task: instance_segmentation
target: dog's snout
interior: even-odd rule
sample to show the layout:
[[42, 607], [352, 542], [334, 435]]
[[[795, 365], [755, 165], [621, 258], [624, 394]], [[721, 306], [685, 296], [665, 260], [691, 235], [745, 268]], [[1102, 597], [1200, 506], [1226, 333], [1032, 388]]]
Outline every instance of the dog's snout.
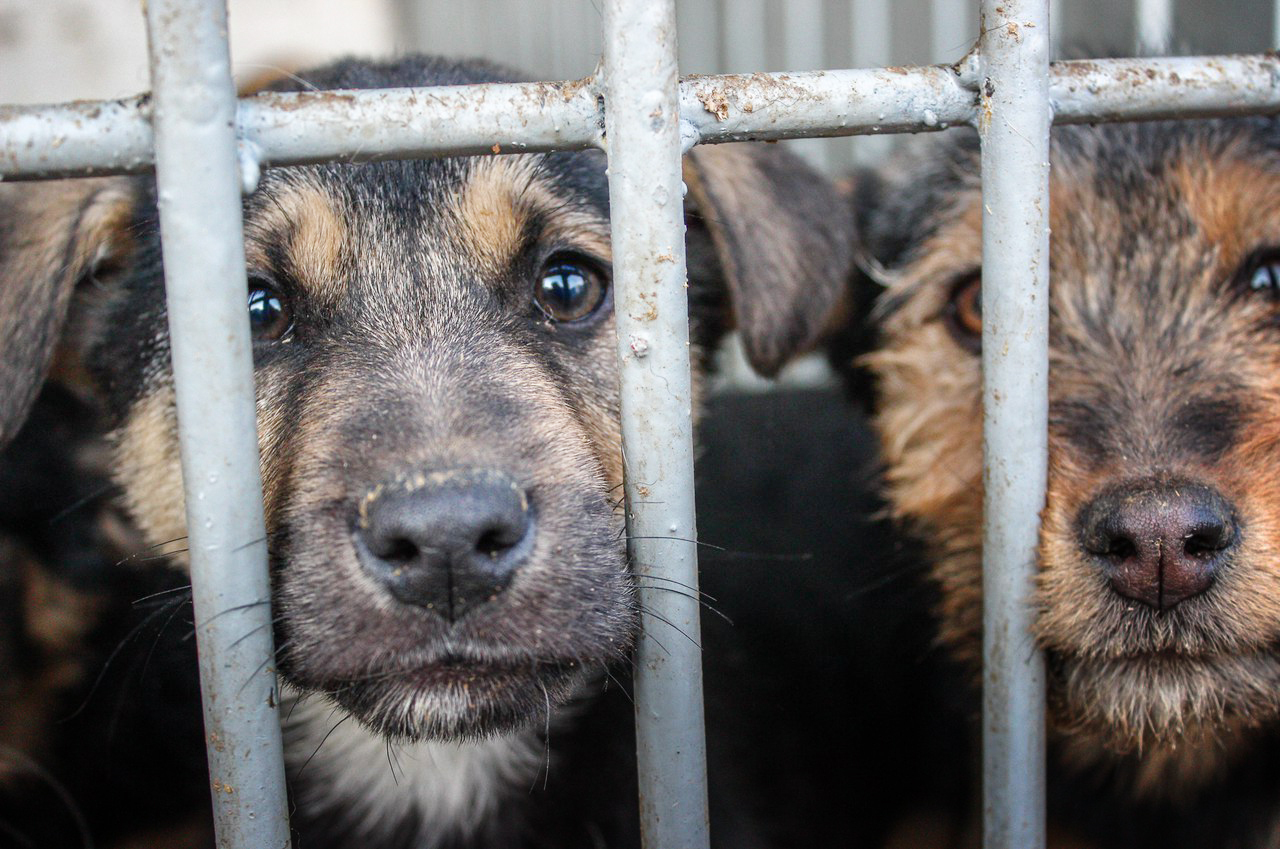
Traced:
[[489, 470], [457, 470], [425, 473], [375, 487], [362, 500], [356, 530], [357, 548], [362, 566], [400, 602], [431, 610], [451, 622], [502, 594], [533, 545], [533, 517], [526, 492], [506, 474]]
[[1080, 515], [1081, 544], [1089, 554], [1101, 561], [1110, 584], [1117, 593], [1159, 610], [1167, 610], [1209, 588], [1238, 538], [1232, 505], [1215, 489], [1198, 483], [1141, 483], [1107, 490], [1085, 506]]

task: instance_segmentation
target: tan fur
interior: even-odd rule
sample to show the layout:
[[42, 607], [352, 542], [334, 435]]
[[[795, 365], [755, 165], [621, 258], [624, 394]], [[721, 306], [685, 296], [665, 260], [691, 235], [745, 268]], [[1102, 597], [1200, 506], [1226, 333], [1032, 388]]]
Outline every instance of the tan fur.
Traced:
[[[185, 502], [180, 471], [180, 457], [177, 436], [177, 418], [172, 384], [163, 380], [152, 391], [140, 399], [114, 438], [116, 449], [114, 472], [124, 494], [126, 508], [151, 545], [174, 547], [173, 542], [186, 538]], [[186, 553], [176, 552], [174, 556], [175, 565], [185, 568], [187, 561]]]
[[266, 252], [269, 246], [283, 244], [288, 267], [281, 270], [307, 289], [321, 304], [334, 305], [343, 295], [353, 256], [347, 243], [350, 237], [338, 199], [306, 179], [292, 180], [287, 191], [275, 193], [271, 202], [246, 220], [246, 259], [250, 268], [268, 269], [272, 266]]

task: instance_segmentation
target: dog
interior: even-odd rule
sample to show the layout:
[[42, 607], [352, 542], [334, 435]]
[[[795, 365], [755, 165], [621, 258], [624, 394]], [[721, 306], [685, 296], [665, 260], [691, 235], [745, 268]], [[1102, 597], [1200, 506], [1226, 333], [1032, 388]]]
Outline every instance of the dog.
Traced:
[[[1280, 531], [1273, 492], [1277, 454], [1280, 294], [1280, 123], [1271, 118], [1210, 121], [1056, 128], [1052, 135], [1049, 421], [1049, 477], [1038, 555], [1035, 638], [1046, 655], [1049, 709], [1051, 845], [1147, 847], [1280, 847], [1280, 574], [1275, 567]], [[981, 659], [981, 204], [976, 137], [955, 133], [853, 183], [865, 271], [855, 289], [866, 322], [854, 321], [832, 352], [861, 391], [869, 377], [885, 463], [885, 490], [892, 514], [925, 542], [938, 591], [937, 636], [956, 661], [975, 672]]]
[[93, 407], [59, 386], [51, 385], [40, 395], [22, 432], [0, 457], [0, 845], [50, 847], [205, 846], [211, 833], [203, 739], [188, 598], [182, 576], [152, 555], [109, 496], [111, 484], [102, 471], [107, 452], [101, 442]]
[[[606, 712], [591, 700], [629, 653], [640, 617], [619, 508], [622, 476], [605, 155], [592, 151], [275, 168], [244, 202], [248, 288], [279, 671], [289, 694], [282, 710], [297, 846], [632, 846], [635, 796], [617, 816], [580, 795], [561, 805], [550, 783], [563, 772], [597, 797], [621, 794], [601, 774], [548, 762], [573, 761], [574, 738]], [[68, 386], [101, 409], [108, 468], [131, 529], [146, 547], [186, 537], [153, 181], [147, 178], [109, 178], [0, 188], [0, 335], [10, 340], [0, 375], [0, 436], [17, 432], [33, 399], [52, 386]], [[853, 218], [832, 186], [775, 145], [697, 148], [686, 160], [689, 291], [695, 367], [700, 372], [721, 333], [737, 328], [753, 365], [766, 375], [816, 341], [847, 283]], [[384, 64], [347, 60], [277, 85], [278, 89], [352, 89], [513, 81], [519, 76], [487, 64], [409, 57]]]

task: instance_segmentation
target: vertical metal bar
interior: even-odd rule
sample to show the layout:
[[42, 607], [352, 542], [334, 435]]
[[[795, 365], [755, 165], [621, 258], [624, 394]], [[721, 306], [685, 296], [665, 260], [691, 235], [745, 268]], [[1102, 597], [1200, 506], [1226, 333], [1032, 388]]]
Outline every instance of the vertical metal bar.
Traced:
[[644, 612], [643, 631], [637, 646], [635, 696], [642, 838], [645, 849], [705, 849], [709, 845], [699, 615], [695, 589], [686, 595], [660, 591], [652, 587], [673, 582], [693, 588], [697, 586], [693, 484], [692, 389], [689, 354], [674, 0], [608, 0], [605, 5], [604, 93], [613, 247], [629, 545]]
[[747, 73], [770, 69], [766, 19], [768, 7], [767, 0], [721, 0], [721, 12], [720, 19], [723, 30], [723, 45], [722, 72]]
[[[824, 36], [825, 28], [823, 0], [788, 0], [786, 16], [783, 21], [784, 59], [786, 70], [795, 71], [818, 70], [824, 68]], [[803, 139], [791, 143], [791, 150], [819, 170], [829, 170], [831, 155], [831, 142], [820, 139]]]
[[274, 849], [290, 845], [276, 687], [255, 409], [235, 131], [235, 96], [230, 74], [225, 4], [219, 0], [149, 0], [146, 7], [150, 46], [159, 209], [200, 666], [217, 845], [229, 849]]
[[1066, 0], [1050, 0], [1050, 42], [1051, 46], [1050, 59], [1056, 59], [1061, 57], [1061, 48], [1067, 37], [1065, 6]]
[[983, 583], [984, 613], [984, 844], [987, 849], [1042, 849], [1045, 844], [1045, 741], [1043, 660], [1031, 637], [1039, 514], [1044, 503], [1047, 469], [1049, 225], [1049, 138], [1052, 115], [1048, 96], [1049, 0], [982, 0], [980, 136], [982, 141], [983, 237], [984, 514]]
[[1135, 9], [1135, 28], [1136, 52], [1140, 55], [1161, 55], [1169, 49], [1171, 43], [1173, 28], [1173, 0], [1136, 0]]
[[713, 74], [721, 72], [720, 49], [722, 30], [721, 10], [717, 0], [681, 0], [677, 5], [677, 22], [679, 34], [679, 66], [683, 74]]
[[[892, 26], [892, 0], [853, 0], [852, 9], [851, 58], [853, 68], [883, 67], [889, 64], [893, 31]], [[860, 165], [872, 165], [887, 156], [892, 146], [892, 140], [884, 136], [869, 136], [851, 139], [854, 161]]]
[[972, 44], [974, 36], [970, 28], [970, 0], [931, 0], [931, 62], [937, 63], [954, 61], [962, 56]]

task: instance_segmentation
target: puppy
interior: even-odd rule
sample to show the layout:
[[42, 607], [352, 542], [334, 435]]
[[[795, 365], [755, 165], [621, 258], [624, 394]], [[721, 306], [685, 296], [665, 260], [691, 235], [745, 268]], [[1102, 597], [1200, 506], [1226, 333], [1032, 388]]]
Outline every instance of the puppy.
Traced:
[[211, 834], [203, 742], [188, 600], [182, 576], [150, 555], [110, 498], [111, 485], [103, 472], [107, 454], [97, 432], [93, 407], [55, 385], [41, 395], [26, 426], [0, 459], [0, 846], [62, 847], [148, 845], [179, 847], [206, 845]]
[[[1051, 728], [1050, 818], [1062, 833], [1115, 847], [1263, 847], [1280, 845], [1280, 571], [1280, 517], [1275, 496], [1280, 383], [1280, 123], [1259, 119], [1055, 129], [1053, 136], [1051, 223], [1049, 479], [1039, 547], [1036, 637], [1047, 656]], [[869, 278], [884, 286], [874, 307], [875, 350], [857, 362], [873, 377], [891, 512], [926, 542], [938, 590], [938, 639], [975, 672], [981, 652], [980, 190], [976, 139], [955, 133], [918, 156], [857, 181], [855, 208], [861, 211]], [[867, 339], [854, 331], [836, 356], [843, 362]]]
[[[605, 157], [596, 151], [270, 169], [244, 204], [249, 317], [253, 330], [262, 464], [280, 673], [293, 696], [282, 710], [299, 846], [416, 846], [625, 845], [633, 840], [584, 805], [540, 803], [534, 792], [551, 759], [546, 733], [626, 658], [639, 620], [617, 495], [622, 481]], [[91, 395], [105, 410], [111, 470], [132, 525], [150, 546], [185, 537], [154, 187], [148, 178], [0, 187], [0, 332], [13, 342], [0, 373], [0, 433], [12, 433], [41, 384], [64, 381]], [[697, 149], [688, 159], [689, 284], [697, 369], [721, 332], [736, 326], [756, 367], [766, 374], [815, 341], [844, 284], [850, 257], [851, 216], [827, 183], [773, 145]], [[408, 58], [387, 64], [342, 62], [288, 84], [329, 89], [481, 83], [515, 78], [489, 65]], [[557, 824], [534, 824], [552, 809], [565, 811]]]

